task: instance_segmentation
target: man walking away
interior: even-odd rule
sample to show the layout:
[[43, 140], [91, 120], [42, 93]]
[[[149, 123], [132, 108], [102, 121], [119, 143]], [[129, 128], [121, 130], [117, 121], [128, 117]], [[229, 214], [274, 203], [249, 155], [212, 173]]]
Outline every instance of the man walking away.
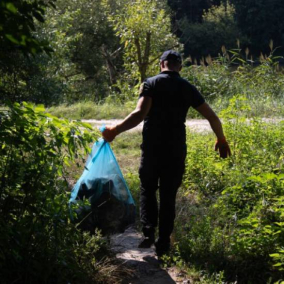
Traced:
[[[185, 125], [186, 117], [189, 107], [193, 107], [208, 120], [217, 138], [215, 149], [219, 151], [220, 157], [225, 158], [231, 154], [229, 146], [225, 138], [220, 120], [195, 87], [179, 75], [182, 65], [182, 59], [179, 53], [172, 50], [165, 51], [160, 59], [161, 73], [153, 77], [149, 78], [141, 85], [138, 103], [136, 109], [131, 113], [119, 124], [113, 127], [107, 127], [102, 134], [106, 141], [111, 142], [117, 135], [134, 127], [144, 120], [143, 133], [142, 131], [143, 141], [141, 147], [141, 161], [139, 170], [139, 174], [141, 186], [140, 203], [140, 216], [143, 229], [144, 238], [138, 247], [143, 248], [148, 248], [155, 243], [156, 250], [158, 256], [162, 255], [168, 251], [170, 247], [170, 236], [173, 230], [175, 215], [175, 203], [177, 191], [181, 183], [185, 167], [186, 149], [186, 130]], [[159, 188], [160, 206], [158, 210], [156, 193]], [[155, 229], [159, 225], [158, 238], [155, 242]]]

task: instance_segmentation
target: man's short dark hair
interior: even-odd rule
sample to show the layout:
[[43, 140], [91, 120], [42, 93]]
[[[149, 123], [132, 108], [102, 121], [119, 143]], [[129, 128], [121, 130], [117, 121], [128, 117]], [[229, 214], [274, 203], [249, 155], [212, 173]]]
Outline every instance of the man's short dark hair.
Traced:
[[166, 66], [170, 69], [175, 69], [180, 67], [181, 66], [181, 62], [180, 62], [176, 60], [167, 60], [163, 61], [166, 62]]

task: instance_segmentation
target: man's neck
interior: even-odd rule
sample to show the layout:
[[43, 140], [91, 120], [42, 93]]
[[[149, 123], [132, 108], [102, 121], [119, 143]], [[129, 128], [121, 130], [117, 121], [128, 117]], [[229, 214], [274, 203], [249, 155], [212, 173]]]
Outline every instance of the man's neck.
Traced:
[[167, 72], [175, 72], [179, 73], [179, 71], [177, 70], [165, 68], [163, 68], [162, 67], [161, 72], [169, 71]]

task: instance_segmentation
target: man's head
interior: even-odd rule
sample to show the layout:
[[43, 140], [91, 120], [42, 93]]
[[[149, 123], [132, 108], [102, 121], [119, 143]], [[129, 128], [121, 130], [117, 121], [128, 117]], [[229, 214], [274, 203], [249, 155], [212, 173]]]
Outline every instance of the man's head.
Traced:
[[165, 71], [169, 70], [170, 71], [174, 71], [178, 72], [181, 70], [182, 66], [182, 60], [181, 55], [177, 52], [173, 50], [168, 50], [164, 52], [160, 59], [160, 63], [161, 71]]

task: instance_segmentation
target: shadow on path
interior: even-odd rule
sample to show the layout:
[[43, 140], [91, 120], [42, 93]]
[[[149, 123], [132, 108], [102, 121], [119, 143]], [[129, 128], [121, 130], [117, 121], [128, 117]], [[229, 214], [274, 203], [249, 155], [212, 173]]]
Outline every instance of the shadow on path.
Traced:
[[161, 265], [156, 256], [153, 248], [145, 249], [141, 249], [137, 247], [142, 237], [143, 236], [133, 228], [128, 228], [124, 233], [120, 234], [113, 235], [111, 238], [111, 247], [112, 251], [116, 254], [116, 258], [123, 262], [122, 263], [133, 271], [133, 277], [126, 279], [121, 283], [142, 284], [172, 284], [177, 283], [169, 274], [166, 270], [161, 267]]

